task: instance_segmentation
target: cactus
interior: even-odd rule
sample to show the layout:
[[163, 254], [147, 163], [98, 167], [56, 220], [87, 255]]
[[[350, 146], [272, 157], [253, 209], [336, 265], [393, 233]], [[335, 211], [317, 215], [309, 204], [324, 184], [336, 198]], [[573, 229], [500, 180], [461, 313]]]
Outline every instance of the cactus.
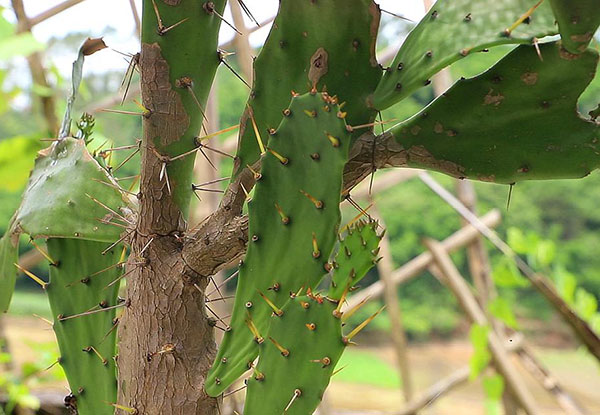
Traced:
[[[411, 31], [391, 65], [386, 71], [374, 93], [374, 107], [382, 110], [409, 96], [417, 89], [429, 83], [432, 76], [448, 65], [471, 54], [497, 45], [510, 44], [531, 43], [533, 39], [555, 34], [556, 29], [551, 8], [547, 3], [541, 3], [537, 9], [531, 7], [533, 2], [526, 0], [499, 0], [474, 2], [470, 0], [439, 0], [432, 7], [430, 13]], [[514, 25], [529, 12], [533, 12], [520, 24]]]
[[267, 413], [278, 414], [284, 413], [290, 415], [311, 414], [321, 400], [326, 387], [345, 346], [343, 341], [341, 319], [332, 315], [336, 308], [336, 304], [316, 295], [295, 297], [285, 306], [283, 316], [272, 320], [269, 338], [262, 347], [260, 359], [253, 376], [248, 382], [248, 390], [244, 411], [244, 415], [255, 415]]
[[587, 47], [592, 39], [595, 32], [600, 24], [600, 8], [596, 0], [586, 0], [575, 2], [564, 0], [549, 0], [558, 24], [561, 36], [561, 41], [564, 48], [571, 53], [575, 54], [579, 54], [586, 51]]
[[272, 316], [268, 337], [269, 341], [261, 347], [259, 362], [248, 384], [244, 415], [256, 415], [266, 413], [296, 415], [312, 414], [321, 400], [339, 359], [350, 340], [364, 325], [346, 337], [342, 333], [343, 321], [356, 310], [348, 310], [345, 317], [340, 311], [340, 307], [349, 291], [350, 287], [355, 285], [375, 263], [379, 238], [376, 233], [377, 222], [361, 222], [355, 226], [351, 226], [337, 253], [333, 278], [334, 283], [326, 298], [314, 293], [309, 288], [309, 294], [304, 296], [296, 296], [283, 308], [281, 317]]
[[[217, 397], [261, 355], [248, 386], [246, 415], [262, 413], [311, 414], [318, 403], [346, 344], [372, 317], [344, 337], [340, 304], [378, 258], [376, 222], [361, 222], [350, 229], [333, 262], [329, 262], [340, 222], [339, 202], [352, 185], [342, 183], [344, 169], [411, 164], [457, 176], [507, 183], [528, 179], [579, 177], [597, 167], [598, 125], [579, 117], [574, 111], [578, 96], [589, 83], [597, 64], [597, 54], [585, 48], [599, 21], [591, 0], [568, 9], [563, 1], [493, 0], [439, 0], [429, 14], [413, 30], [383, 77], [374, 53], [380, 13], [373, 0], [283, 0], [269, 37], [255, 64], [255, 79], [241, 125], [232, 181], [219, 210], [197, 228], [187, 228], [194, 154], [202, 149], [204, 106], [216, 70], [228, 54], [217, 49], [218, 31], [226, 1], [144, 0], [140, 65], [144, 130], [140, 190], [135, 201], [127, 198], [110, 175], [86, 152], [84, 140], [69, 139], [70, 115], [86, 51], [82, 49], [73, 71], [74, 92], [69, 101], [59, 140], [39, 156], [22, 203], [0, 245], [0, 306], [7, 306], [14, 283], [15, 242], [21, 232], [47, 239], [53, 263], [48, 289], [65, 369], [80, 415], [111, 413], [110, 404], [128, 413], [215, 414], [218, 409]], [[359, 137], [364, 130], [370, 138], [375, 111], [385, 109], [425, 85], [436, 72], [467, 55], [496, 45], [538, 43], [536, 38], [557, 33], [556, 18], [565, 50], [552, 43], [539, 46], [542, 62], [531, 46], [520, 46], [483, 75], [460, 82], [421, 113], [374, 139], [369, 147]], [[232, 321], [208, 376], [207, 372], [214, 345], [204, 310], [204, 290], [210, 276], [241, 254], [246, 238], [250, 244], [240, 274]], [[117, 301], [116, 292], [122, 258], [117, 259], [121, 241], [132, 242], [127, 301]], [[115, 400], [113, 307], [126, 305], [120, 339], [119, 398]], [[245, 237], [240, 180], [250, 171], [258, 183], [249, 206], [249, 238]], [[314, 293], [326, 272], [334, 270], [327, 298]], [[90, 53], [106, 45], [95, 39], [88, 44]], [[164, 379], [186, 380], [165, 386]], [[574, 10], [583, 20], [573, 21]], [[309, 91], [301, 96], [292, 91]]]
[[250, 227], [250, 246], [241, 267], [230, 331], [226, 332], [213, 367], [207, 379], [206, 391], [216, 397], [243, 373], [258, 354], [259, 346], [267, 332], [270, 314], [284, 306], [290, 292], [296, 292], [303, 287], [315, 287], [329, 265], [328, 258], [334, 244], [340, 220], [339, 208], [343, 168], [347, 160], [350, 138], [344, 118], [335, 99], [324, 93], [313, 92], [293, 98], [288, 108], [283, 109], [284, 118], [278, 128], [272, 132], [261, 161], [261, 174], [257, 173], [257, 183], [255, 193], [249, 205]]
[[52, 238], [47, 241], [49, 255], [56, 263], [50, 266], [50, 282], [45, 286], [54, 319], [53, 327], [58, 341], [60, 353], [59, 363], [65, 371], [72, 392], [68, 399], [69, 405], [77, 408], [79, 415], [109, 415], [115, 413], [111, 403], [116, 402], [117, 387], [115, 365], [116, 339], [116, 307], [123, 305], [117, 301], [117, 297], [119, 285], [114, 283], [120, 278], [121, 268], [115, 265], [119, 263], [121, 250], [115, 247], [102, 256], [105, 243], [59, 238]]
[[8, 310], [16, 279], [17, 271], [14, 265], [18, 260], [18, 241], [13, 241], [10, 232], [6, 232], [0, 240], [0, 312], [4, 313]]
[[555, 42], [539, 46], [543, 62], [539, 58], [534, 47], [525, 45], [520, 46], [486, 72], [472, 79], [461, 80], [419, 114], [390, 130], [393, 137], [406, 151], [407, 163], [412, 166], [438, 170], [457, 177], [502, 183], [512, 183], [523, 180], [569, 178], [582, 177], [599, 167], [598, 144], [600, 137], [600, 126], [595, 122], [583, 119], [576, 111], [577, 99], [591, 81], [598, 62], [598, 53], [589, 49], [575, 60], [569, 59]]
[[104, 223], [119, 219], [118, 215], [127, 215], [131, 210], [126, 207], [129, 201], [125, 199], [117, 183], [92, 157], [86, 148], [83, 139], [65, 138], [54, 143], [49, 147], [40, 151], [12, 227], [33, 237], [53, 237], [81, 239], [105, 242], [112, 242], [119, 238], [123, 228]]
[[[326, 1], [280, 1], [279, 11], [268, 38], [254, 65], [255, 78], [247, 109], [242, 117], [236, 164], [233, 173], [237, 174], [246, 166], [259, 160], [260, 150], [254, 137], [251, 116], [261, 134], [277, 127], [281, 118], [281, 109], [288, 104], [290, 90], [303, 91], [311, 87], [325, 90], [347, 104], [344, 110], [348, 112], [348, 124], [361, 125], [372, 121], [376, 113], [369, 109], [372, 92], [380, 78], [381, 72], [375, 56], [375, 46], [380, 17], [379, 7], [371, 0], [330, 0]], [[347, 22], [344, 26], [338, 22]]]
[[[361, 280], [377, 261], [377, 255], [379, 251], [378, 246], [380, 238], [377, 234], [377, 222], [370, 220], [366, 222], [362, 220], [355, 225], [348, 228], [348, 234], [340, 243], [336, 258], [334, 265], [334, 269], [330, 289], [327, 296], [330, 298], [339, 300], [349, 289], [354, 287]], [[353, 285], [345, 286], [349, 281]]]

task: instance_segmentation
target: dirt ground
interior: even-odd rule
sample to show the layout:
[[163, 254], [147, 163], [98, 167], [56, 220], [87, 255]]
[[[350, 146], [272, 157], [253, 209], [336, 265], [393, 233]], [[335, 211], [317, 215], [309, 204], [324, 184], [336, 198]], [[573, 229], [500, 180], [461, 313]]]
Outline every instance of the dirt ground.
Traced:
[[[600, 414], [600, 365], [582, 350], [563, 348], [559, 349], [534, 345], [534, 352], [552, 372], [562, 385], [589, 415]], [[430, 385], [467, 364], [471, 351], [469, 343], [463, 339], [450, 342], [440, 342], [411, 345], [409, 352], [410, 365], [413, 373], [415, 390], [417, 395]], [[326, 402], [332, 414], [393, 414], [402, 408], [403, 402], [401, 390], [394, 388], [387, 388], [336, 381], [334, 379], [326, 395]], [[53, 331], [47, 323], [38, 318], [5, 316], [5, 327], [11, 350], [17, 365], [36, 359], [35, 344], [55, 341]], [[423, 415], [485, 415], [483, 390], [479, 382], [475, 381], [460, 386], [449, 394], [440, 398], [419, 414]], [[545, 415], [564, 414], [554, 398], [543, 389], [537, 381], [518, 365], [527, 384]], [[391, 345], [380, 345], [376, 347], [361, 347], [359, 350], [374, 353], [394, 368], [394, 353]], [[54, 389], [64, 394], [66, 384], [58, 382], [52, 384], [43, 384], [44, 389]]]

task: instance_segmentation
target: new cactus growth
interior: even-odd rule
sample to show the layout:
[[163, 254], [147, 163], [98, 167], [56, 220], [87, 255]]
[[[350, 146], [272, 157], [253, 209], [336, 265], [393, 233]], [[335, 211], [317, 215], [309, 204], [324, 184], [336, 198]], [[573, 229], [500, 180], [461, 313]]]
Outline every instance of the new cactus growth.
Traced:
[[379, 249], [378, 248], [380, 238], [377, 234], [378, 222], [371, 220], [367, 221], [361, 220], [354, 225], [349, 226], [347, 234], [341, 242], [336, 256], [330, 289], [327, 296], [334, 299], [339, 299], [347, 292], [358, 284], [358, 283], [374, 265], [378, 258]]
[[50, 281], [45, 287], [49, 299], [54, 321], [53, 327], [58, 341], [60, 353], [59, 363], [65, 371], [71, 390], [69, 401], [70, 406], [77, 408], [79, 415], [109, 415], [115, 413], [111, 404], [116, 402], [117, 389], [115, 359], [116, 347], [116, 309], [124, 305], [117, 297], [119, 285], [117, 283], [121, 274], [121, 249], [116, 247], [102, 255], [106, 244], [98, 242], [59, 238], [50, 238], [47, 242], [49, 256], [55, 261], [55, 265], [50, 266]]
[[330, 266], [328, 260], [335, 241], [340, 220], [339, 206], [341, 194], [343, 168], [347, 160], [350, 138], [344, 117], [334, 97], [314, 91], [303, 95], [293, 97], [289, 106], [281, 109], [283, 120], [264, 143], [265, 135], [256, 137], [264, 151], [255, 191], [249, 206], [250, 225], [249, 230], [250, 240], [247, 254], [240, 267], [240, 275], [230, 328], [226, 333], [213, 367], [207, 379], [206, 391], [216, 397], [243, 373], [258, 354], [269, 327], [270, 315], [283, 307], [289, 298], [289, 292], [296, 292], [302, 288], [315, 287]]

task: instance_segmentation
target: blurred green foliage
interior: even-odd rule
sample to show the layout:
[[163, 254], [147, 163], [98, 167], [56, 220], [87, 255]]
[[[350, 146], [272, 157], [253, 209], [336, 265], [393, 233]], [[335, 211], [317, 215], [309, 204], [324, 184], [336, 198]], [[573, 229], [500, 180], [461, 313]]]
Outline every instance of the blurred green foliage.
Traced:
[[[26, 408], [38, 410], [40, 406], [40, 402], [35, 396], [30, 393], [32, 389], [42, 384], [53, 381], [66, 379], [61, 366], [57, 365], [58, 353], [58, 347], [55, 342], [45, 343], [35, 343], [31, 342], [27, 344], [35, 354], [35, 359], [22, 364], [19, 370], [7, 371], [0, 371], [0, 394], [5, 394], [7, 398], [6, 404], [4, 408], [0, 407], [0, 414], [10, 415], [14, 413], [23, 413], [15, 411], [18, 408]], [[0, 352], [0, 365], [8, 364], [12, 362], [12, 356], [8, 353]]]

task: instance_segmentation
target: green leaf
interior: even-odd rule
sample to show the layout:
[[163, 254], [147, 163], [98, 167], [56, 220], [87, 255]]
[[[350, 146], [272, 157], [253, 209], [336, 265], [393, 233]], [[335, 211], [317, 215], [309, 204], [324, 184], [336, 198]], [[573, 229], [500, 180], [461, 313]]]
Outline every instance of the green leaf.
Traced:
[[536, 247], [535, 253], [535, 257], [536, 265], [542, 267], [546, 267], [550, 265], [554, 260], [556, 256], [556, 246], [554, 242], [550, 240], [540, 240]]
[[598, 53], [588, 50], [575, 58], [566, 55], [557, 43], [540, 44], [541, 62], [533, 46], [520, 45], [486, 72], [474, 78], [461, 80], [417, 115], [393, 128], [390, 133], [405, 152], [405, 165], [439, 171], [455, 177], [508, 184], [526, 180], [573, 178], [583, 177], [600, 166], [600, 125], [580, 117], [576, 110], [578, 98], [593, 78], [598, 62]]
[[488, 311], [495, 317], [509, 327], [517, 330], [519, 326], [510, 304], [507, 300], [501, 297], [497, 297], [488, 303]]
[[469, 336], [473, 349], [473, 353], [470, 358], [469, 362], [470, 370], [470, 379], [472, 380], [478, 377], [481, 372], [486, 368], [491, 360], [491, 355], [488, 349], [488, 339], [489, 327], [472, 324], [470, 331]]
[[18, 56], [28, 56], [33, 53], [44, 49], [45, 45], [35, 39], [31, 33], [27, 32], [0, 39], [0, 61], [5, 61]]
[[557, 290], [560, 296], [571, 306], [573, 306], [575, 299], [575, 293], [577, 286], [577, 279], [575, 275], [569, 272], [562, 267], [558, 267], [555, 271], [555, 281]]
[[510, 227], [507, 231], [507, 242], [514, 251], [519, 254], [527, 254], [531, 253], [535, 246], [537, 245], [538, 241], [537, 235], [530, 233], [526, 236], [521, 229], [514, 227]]
[[498, 374], [494, 374], [483, 378], [482, 383], [484, 390], [486, 398], [495, 401], [501, 400], [505, 385], [504, 380], [502, 376]]
[[507, 37], [503, 32], [532, 7], [532, 0], [438, 0], [431, 10], [411, 32], [403, 44], [389, 69], [384, 74], [374, 94], [374, 107], [382, 110], [412, 94], [416, 90], [424, 86], [433, 75], [445, 67], [470, 54], [495, 46], [507, 44], [531, 43], [533, 38], [539, 38], [557, 33], [552, 10], [545, 1], [534, 13], [529, 23], [520, 25]]
[[0, 177], [4, 178], [0, 183], [0, 190], [10, 191], [12, 192], [21, 190], [27, 182], [31, 168], [33, 167], [36, 154], [43, 147], [42, 143], [37, 136], [15, 136], [0, 141]]
[[596, 297], [582, 288], [577, 288], [575, 295], [575, 308], [580, 317], [587, 321], [595, 314], [598, 308], [598, 303]]
[[37, 95], [41, 97], [48, 97], [52, 96], [54, 92], [52, 88], [45, 86], [37, 84], [33, 84], [32, 88], [32, 92]]
[[506, 257], [502, 257], [499, 263], [493, 270], [492, 277], [496, 285], [500, 287], [525, 287], [530, 284], [528, 280], [522, 276], [513, 259]]

